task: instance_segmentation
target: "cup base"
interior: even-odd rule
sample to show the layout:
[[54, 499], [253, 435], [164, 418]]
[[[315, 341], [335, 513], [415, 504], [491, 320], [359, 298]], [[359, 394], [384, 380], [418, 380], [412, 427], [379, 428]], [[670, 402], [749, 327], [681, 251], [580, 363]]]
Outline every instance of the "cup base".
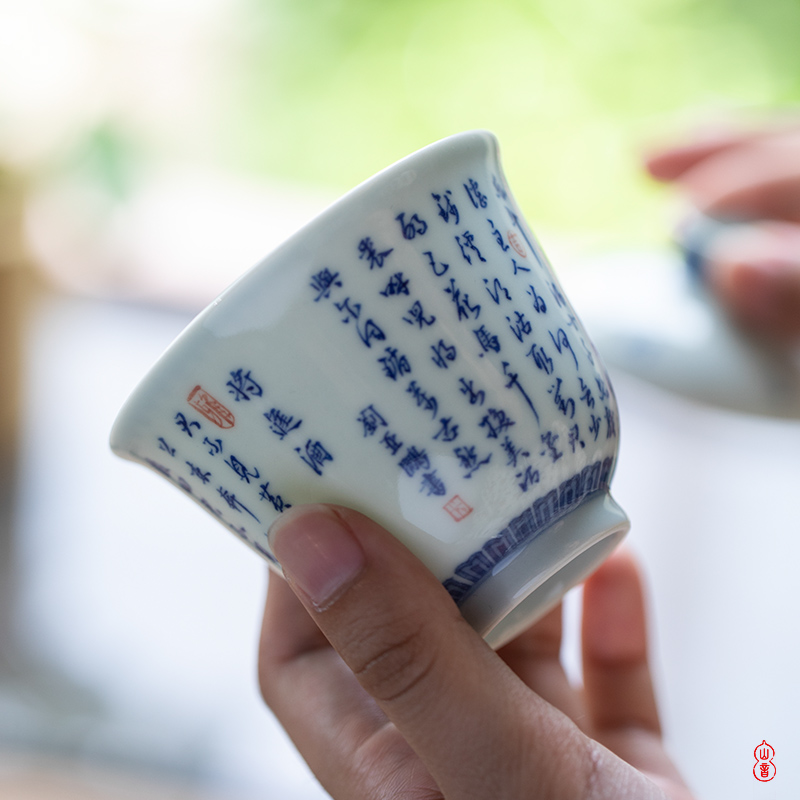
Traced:
[[624, 537], [630, 526], [627, 516], [608, 493], [601, 491], [538, 535], [531, 543], [496, 566], [492, 574], [473, 590], [461, 606], [462, 615], [493, 648], [497, 649], [514, 638], [555, 606], [569, 589], [579, 584], [601, 564]]

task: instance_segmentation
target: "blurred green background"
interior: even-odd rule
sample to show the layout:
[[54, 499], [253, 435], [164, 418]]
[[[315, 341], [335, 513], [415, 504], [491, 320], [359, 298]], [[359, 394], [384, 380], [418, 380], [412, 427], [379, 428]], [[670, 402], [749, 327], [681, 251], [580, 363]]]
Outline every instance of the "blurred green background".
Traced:
[[691, 119], [719, 112], [781, 106], [800, 100], [800, 2], [794, 0], [405, 0], [249, 0], [254, 29], [243, 51], [231, 112], [236, 124], [226, 128], [226, 153], [248, 168], [348, 185], [417, 146], [462, 129], [487, 126], [499, 136], [512, 186], [532, 223], [558, 228], [627, 231], [634, 237], [657, 235], [664, 223], [655, 206], [663, 195], [651, 187], [639, 172], [639, 151], [651, 141], [667, 140]]
[[[665, 236], [665, 191], [647, 181], [639, 167], [640, 152], [655, 141], [671, 141], [699, 120], [792, 107], [800, 98], [800, 0], [401, 0], [32, 0], [26, 8], [51, 36], [37, 39], [35, 24], [24, 52], [7, 21], [20, 10], [0, 12], [6, 36], [4, 81], [20, 81], [19, 59], [65, 84], [59, 94], [67, 113], [71, 96], [78, 122], [49, 124], [64, 131], [57, 144], [45, 149], [37, 166], [95, 170], [113, 192], [124, 193], [135, 163], [151, 160], [189, 159], [256, 176], [289, 179], [341, 192], [420, 146], [460, 130], [483, 126], [499, 135], [511, 184], [533, 227], [586, 232], [638, 242]], [[60, 63], [53, 31], [65, 29], [85, 48], [82, 84]], [[5, 103], [0, 85], [0, 156], [4, 123], [14, 122], [15, 109]]]

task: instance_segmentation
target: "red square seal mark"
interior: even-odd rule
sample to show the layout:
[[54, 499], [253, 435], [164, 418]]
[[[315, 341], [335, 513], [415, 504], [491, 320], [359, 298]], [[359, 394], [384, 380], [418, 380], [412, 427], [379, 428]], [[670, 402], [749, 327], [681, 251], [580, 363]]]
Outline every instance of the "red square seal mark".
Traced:
[[527, 257], [527, 253], [517, 233], [510, 229], [507, 234], [509, 243], [514, 250], [523, 258]]
[[474, 509], [467, 504], [459, 495], [454, 495], [443, 507], [457, 523], [461, 521], [469, 515]]
[[187, 399], [190, 405], [198, 411], [211, 422], [223, 429], [228, 429], [234, 427], [235, 423], [234, 415], [226, 407], [198, 385], [192, 390]]

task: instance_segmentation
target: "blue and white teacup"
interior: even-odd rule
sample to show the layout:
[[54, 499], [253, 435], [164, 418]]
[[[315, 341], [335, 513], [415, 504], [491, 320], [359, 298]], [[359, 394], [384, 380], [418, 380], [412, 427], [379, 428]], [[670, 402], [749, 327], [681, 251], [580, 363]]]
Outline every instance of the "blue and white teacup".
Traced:
[[181, 333], [129, 398], [115, 423], [110, 442], [116, 454], [145, 464], [169, 480], [278, 569], [266, 532], [284, 510], [305, 503], [334, 503], [355, 508], [381, 523], [427, 564], [460, 607], [465, 617], [493, 646], [501, 645], [545, 612], [603, 561], [628, 530], [628, 519], [608, 493], [618, 448], [619, 413], [607, 372], [513, 198], [502, 171], [495, 137], [477, 130], [450, 137], [412, 154], [352, 190], [232, 285]]

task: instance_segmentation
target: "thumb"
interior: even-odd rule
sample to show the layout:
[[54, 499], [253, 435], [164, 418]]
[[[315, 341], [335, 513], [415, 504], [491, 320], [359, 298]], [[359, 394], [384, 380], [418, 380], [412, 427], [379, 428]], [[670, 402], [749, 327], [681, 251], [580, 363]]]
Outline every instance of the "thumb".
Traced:
[[445, 589], [411, 552], [381, 527], [359, 513], [339, 507], [317, 505], [291, 509], [270, 530], [270, 542], [290, 584], [333, 647], [423, 761], [446, 797], [472, 798], [524, 796], [535, 786], [548, 798], [579, 797], [597, 770], [597, 754], [571, 721], [528, 689], [467, 624]]

